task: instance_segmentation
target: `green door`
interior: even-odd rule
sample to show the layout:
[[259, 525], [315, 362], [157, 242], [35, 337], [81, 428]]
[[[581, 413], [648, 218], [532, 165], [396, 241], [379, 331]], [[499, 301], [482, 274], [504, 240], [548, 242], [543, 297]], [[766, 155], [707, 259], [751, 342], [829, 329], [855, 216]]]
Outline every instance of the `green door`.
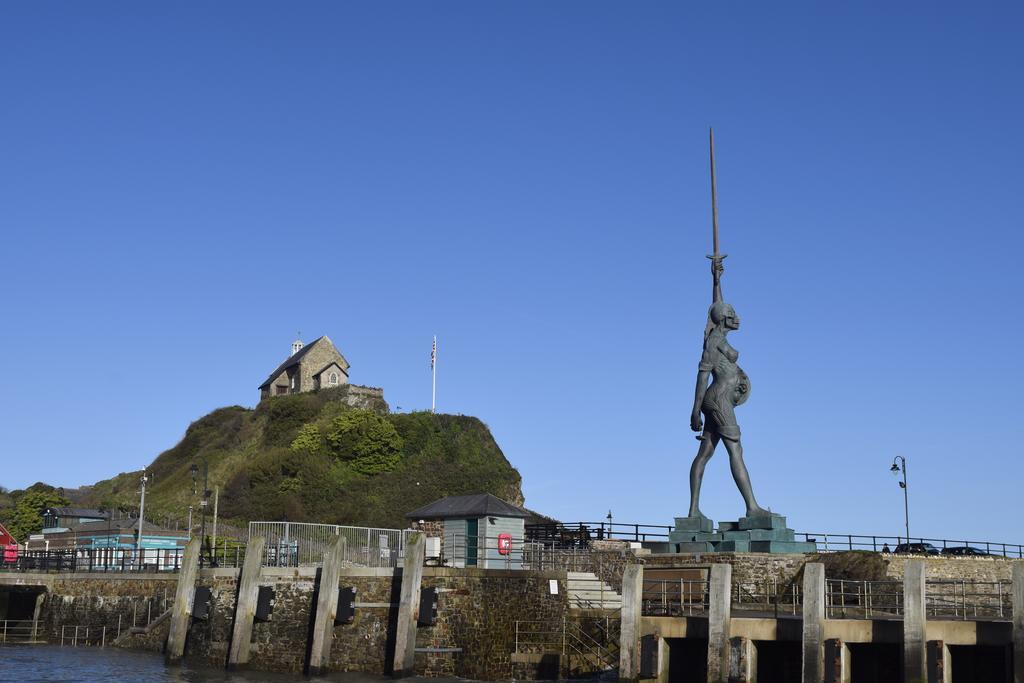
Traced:
[[466, 555], [465, 566], [477, 566], [478, 528], [478, 519], [468, 519], [466, 522]]

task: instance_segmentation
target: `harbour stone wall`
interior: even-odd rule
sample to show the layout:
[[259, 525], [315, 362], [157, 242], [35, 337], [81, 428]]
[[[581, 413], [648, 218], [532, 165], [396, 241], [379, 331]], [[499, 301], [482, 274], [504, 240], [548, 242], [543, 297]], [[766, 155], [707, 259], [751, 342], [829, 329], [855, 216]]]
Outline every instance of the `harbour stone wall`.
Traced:
[[[414, 666], [418, 675], [498, 680], [538, 677], [541, 668], [511, 662], [516, 643], [516, 622], [531, 621], [535, 630], [558, 632], [568, 614], [565, 573], [425, 567], [421, 587], [438, 589], [438, 615], [435, 625], [417, 628], [417, 653]], [[93, 637], [107, 626], [106, 644], [160, 652], [168, 635], [169, 619], [161, 618], [173, 604], [177, 575], [48, 575], [27, 579], [30, 584], [45, 584], [43, 621], [46, 640], [60, 642], [61, 627], [90, 627]], [[379, 674], [389, 673], [393, 656], [402, 571], [390, 569], [342, 568], [339, 586], [357, 588], [354, 622], [334, 627], [329, 667], [333, 671], [355, 671]], [[270, 621], [253, 623], [249, 669], [300, 674], [306, 664], [315, 608], [316, 568], [264, 568], [258, 584], [275, 588], [275, 605]], [[212, 588], [210, 617], [191, 622], [185, 655], [187, 661], [213, 667], [226, 665], [236, 604], [238, 569], [203, 569], [195, 585]]]

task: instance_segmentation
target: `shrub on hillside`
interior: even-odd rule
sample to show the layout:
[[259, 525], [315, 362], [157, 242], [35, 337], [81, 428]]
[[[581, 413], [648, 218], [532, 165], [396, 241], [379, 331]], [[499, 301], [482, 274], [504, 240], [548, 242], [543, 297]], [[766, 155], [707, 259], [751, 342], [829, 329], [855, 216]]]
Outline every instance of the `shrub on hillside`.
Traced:
[[365, 410], [352, 410], [335, 417], [330, 423], [325, 438], [330, 453], [342, 462], [346, 462], [353, 471], [366, 475], [372, 475], [392, 471], [400, 461], [404, 442], [391, 423], [385, 418], [373, 412]]

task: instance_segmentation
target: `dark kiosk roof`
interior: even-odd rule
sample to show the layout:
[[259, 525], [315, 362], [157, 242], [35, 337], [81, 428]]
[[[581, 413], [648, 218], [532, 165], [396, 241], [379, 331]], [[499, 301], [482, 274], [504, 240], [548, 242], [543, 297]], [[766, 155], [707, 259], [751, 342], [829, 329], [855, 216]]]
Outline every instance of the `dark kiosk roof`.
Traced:
[[524, 509], [510, 504], [489, 493], [474, 494], [459, 496], [452, 496], [441, 499], [406, 514], [408, 519], [468, 518], [490, 516], [526, 518], [532, 514]]
[[305, 354], [319, 342], [324, 338], [322, 336], [305, 345], [297, 352], [284, 361], [268, 378], [259, 388], [261, 389], [271, 384], [283, 371], [292, 366], [299, 363]]

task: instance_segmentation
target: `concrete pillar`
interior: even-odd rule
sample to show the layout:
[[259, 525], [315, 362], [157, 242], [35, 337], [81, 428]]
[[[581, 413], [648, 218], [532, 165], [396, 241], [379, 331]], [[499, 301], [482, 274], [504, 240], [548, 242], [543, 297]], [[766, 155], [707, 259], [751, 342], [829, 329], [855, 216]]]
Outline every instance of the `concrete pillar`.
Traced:
[[841, 639], [827, 639], [824, 644], [824, 683], [850, 683], [851, 679], [849, 652], [848, 648]]
[[920, 559], [906, 561], [904, 572], [904, 612], [903, 631], [904, 683], [926, 683], [926, 649], [925, 645], [926, 631], [925, 596], [925, 561]]
[[[623, 573], [620, 624], [620, 651], [619, 678], [625, 680], [638, 680], [640, 671], [640, 648], [639, 644], [643, 585], [643, 565], [630, 564], [626, 566]], [[667, 656], [667, 648], [664, 644], [664, 639], [659, 638], [659, 670], [662, 665], [663, 654]], [[666, 672], [667, 678], [667, 662], [665, 662]]]
[[750, 639], [742, 637], [732, 637], [730, 641], [728, 679], [728, 683], [756, 683], [757, 668], [756, 657], [756, 648]]
[[170, 619], [168, 638], [165, 653], [165, 662], [170, 665], [179, 664], [184, 655], [185, 642], [190, 624], [194, 598], [196, 580], [198, 576], [201, 542], [198, 537], [194, 537], [186, 545], [178, 575], [178, 581]]
[[1012, 636], [1014, 683], [1024, 683], [1024, 561], [1013, 562], [1012, 573]]
[[425, 560], [425, 535], [421, 532], [412, 532], [407, 543], [402, 574], [399, 611], [396, 629], [395, 649], [392, 674], [395, 678], [414, 675], [416, 635], [423, 567]]
[[802, 683], [820, 683], [824, 680], [823, 641], [825, 610], [825, 572], [823, 563], [809, 563], [804, 566], [803, 593], [802, 662]]
[[730, 640], [731, 632], [731, 582], [732, 566], [728, 564], [712, 564], [710, 574], [708, 622], [708, 675], [707, 679], [709, 683], [724, 683], [728, 682]]
[[307, 673], [312, 676], [318, 676], [327, 673], [337, 610], [338, 593], [340, 573], [346, 546], [346, 538], [339, 534], [324, 554], [319, 583], [311, 646]]
[[926, 652], [927, 650], [927, 679], [928, 683], [951, 683], [952, 679], [952, 667], [950, 659], [950, 652], [944, 641], [938, 640], [927, 641]]
[[248, 543], [238, 588], [232, 635], [227, 665], [230, 670], [247, 664], [249, 660], [253, 624], [259, 588], [258, 583], [266, 541], [265, 537], [254, 537]]

